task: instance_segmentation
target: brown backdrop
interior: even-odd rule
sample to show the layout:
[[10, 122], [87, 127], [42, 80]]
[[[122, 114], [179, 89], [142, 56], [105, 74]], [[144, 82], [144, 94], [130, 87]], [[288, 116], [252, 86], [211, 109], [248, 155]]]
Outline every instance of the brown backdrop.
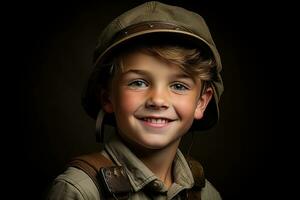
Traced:
[[[46, 1], [30, 6], [24, 3], [15, 10], [15, 21], [12, 25], [16, 30], [14, 38], [18, 45], [14, 51], [18, 59], [22, 64], [14, 66], [15, 74], [19, 81], [14, 88], [21, 95], [18, 99], [18, 114], [16, 128], [20, 128], [12, 145], [20, 147], [21, 167], [22, 186], [17, 192], [30, 198], [43, 198], [52, 179], [62, 170], [65, 163], [72, 156], [97, 150], [102, 147], [95, 142], [94, 131], [94, 121], [85, 114], [80, 104], [81, 91], [91, 69], [92, 55], [98, 35], [103, 27], [115, 16], [144, 1], [127, 1], [116, 2], [108, 1], [103, 2], [62, 4], [58, 2]], [[261, 193], [262, 197], [267, 196], [272, 180], [272, 171], [268, 164], [272, 156], [272, 114], [271, 83], [269, 73], [270, 67], [265, 58], [271, 48], [267, 39], [272, 25], [269, 20], [270, 14], [265, 14], [265, 8], [257, 3], [231, 2], [221, 4], [217, 1], [162, 1], [176, 4], [199, 13], [205, 18], [222, 57], [225, 92], [221, 99], [221, 110], [220, 122], [216, 128], [198, 135], [194, 143], [192, 154], [201, 161], [205, 168], [206, 176], [221, 193], [224, 199], [252, 199]], [[187, 145], [190, 141], [189, 135], [182, 143]]]

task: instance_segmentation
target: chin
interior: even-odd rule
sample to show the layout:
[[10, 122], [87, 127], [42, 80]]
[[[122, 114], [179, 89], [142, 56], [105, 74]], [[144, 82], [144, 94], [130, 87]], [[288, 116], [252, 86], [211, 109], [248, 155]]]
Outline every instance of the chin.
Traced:
[[167, 140], [167, 141], [161, 138], [154, 138], [156, 139], [147, 138], [146, 140], [142, 140], [136, 141], [140, 146], [146, 149], [158, 150], [161, 149], [165, 148], [170, 145], [174, 143], [174, 141], [171, 141]]
[[162, 149], [167, 146], [166, 144], [162, 143], [144, 143], [139, 145], [141, 145], [141, 146], [147, 149], [156, 150]]

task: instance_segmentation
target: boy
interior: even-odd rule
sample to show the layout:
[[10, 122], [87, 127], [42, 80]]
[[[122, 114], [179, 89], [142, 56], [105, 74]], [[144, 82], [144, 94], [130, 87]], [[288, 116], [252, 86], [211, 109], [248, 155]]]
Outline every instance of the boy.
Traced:
[[[111, 22], [101, 34], [95, 53], [94, 70], [91, 75], [83, 99], [83, 105], [87, 113], [96, 120], [97, 139], [103, 141], [104, 133], [112, 136], [105, 144], [104, 150], [100, 153], [82, 156], [74, 160], [66, 171], [55, 179], [54, 184], [49, 194], [48, 199], [204, 199], [221, 199], [220, 195], [212, 185], [204, 178], [201, 166], [196, 162], [184, 157], [178, 148], [182, 136], [191, 130], [204, 130], [213, 126], [218, 119], [218, 101], [224, 89], [220, 75], [221, 67], [220, 57], [203, 18], [197, 14], [182, 8], [156, 2], [147, 2], [124, 13]], [[104, 123], [115, 127], [113, 132], [107, 133], [104, 127]]]

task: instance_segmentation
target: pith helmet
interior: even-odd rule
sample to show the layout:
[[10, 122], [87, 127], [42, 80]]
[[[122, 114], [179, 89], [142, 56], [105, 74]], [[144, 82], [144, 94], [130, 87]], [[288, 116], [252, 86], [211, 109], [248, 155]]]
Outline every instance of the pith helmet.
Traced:
[[199, 14], [177, 6], [169, 5], [155, 1], [151, 1], [142, 4], [122, 14], [116, 18], [102, 31], [94, 54], [93, 69], [82, 98], [82, 105], [89, 116], [96, 119], [101, 107], [100, 103], [97, 97], [97, 93], [99, 93], [99, 79], [104, 78], [103, 73], [108, 71], [103, 69], [107, 66], [108, 60], [118, 51], [131, 42], [145, 40], [172, 40], [178, 42], [182, 42], [186, 44], [192, 44], [197, 48], [203, 49], [215, 60], [217, 75], [211, 83], [214, 94], [206, 110], [202, 119], [195, 121], [192, 127], [198, 130], [205, 130], [210, 128], [219, 120], [219, 110], [218, 105], [220, 97], [223, 91], [223, 85], [220, 73], [222, 66], [220, 56], [211, 35], [208, 27], [205, 21]]

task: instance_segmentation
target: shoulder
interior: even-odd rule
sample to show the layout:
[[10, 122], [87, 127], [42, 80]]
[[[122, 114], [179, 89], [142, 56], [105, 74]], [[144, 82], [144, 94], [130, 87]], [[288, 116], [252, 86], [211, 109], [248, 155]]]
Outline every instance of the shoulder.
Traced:
[[52, 200], [60, 199], [75, 200], [100, 200], [100, 198], [98, 190], [91, 178], [84, 172], [81, 170], [73, 167], [69, 167], [68, 169], [61, 174], [55, 178], [55, 179], [49, 192], [48, 197], [47, 199]]
[[206, 187], [202, 188], [201, 193], [201, 199], [204, 200], [220, 200], [222, 199], [219, 193], [213, 185], [206, 179], [205, 182], [205, 186]]

